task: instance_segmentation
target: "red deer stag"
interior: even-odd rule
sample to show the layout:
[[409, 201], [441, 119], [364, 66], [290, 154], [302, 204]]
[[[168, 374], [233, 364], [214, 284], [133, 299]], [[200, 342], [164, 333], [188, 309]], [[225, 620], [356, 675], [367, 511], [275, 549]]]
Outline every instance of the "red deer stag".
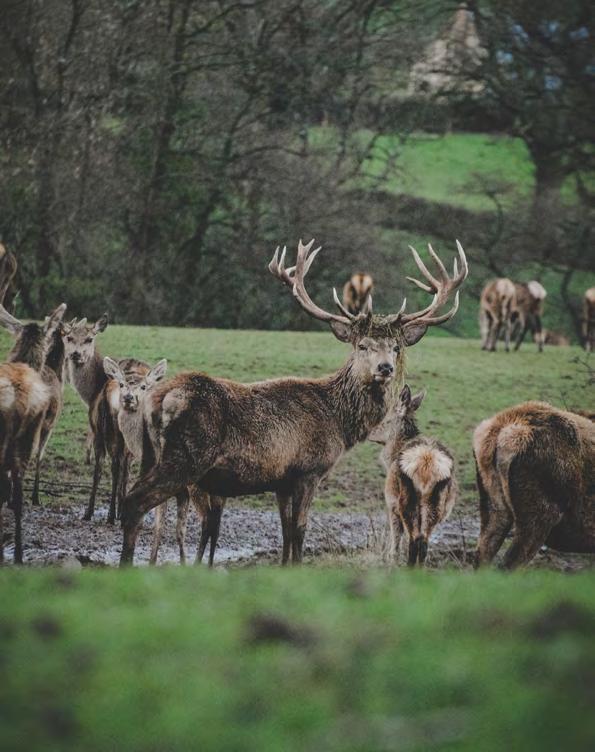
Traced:
[[570, 341], [568, 337], [558, 332], [547, 329], [543, 329], [540, 335], [536, 333], [534, 335], [534, 342], [537, 344], [542, 341], [544, 345], [560, 347], [566, 347], [570, 346]]
[[505, 350], [509, 352], [512, 327], [511, 314], [515, 296], [515, 285], [509, 278], [499, 278], [486, 284], [481, 294], [479, 319], [482, 350], [495, 351], [500, 334], [503, 327], [505, 336]]
[[0, 303], [7, 311], [12, 311], [14, 306], [14, 299], [16, 295], [15, 280], [18, 265], [16, 258], [12, 252], [8, 251], [2, 243], [0, 243]]
[[586, 351], [592, 353], [595, 349], [595, 287], [591, 287], [585, 293], [583, 303], [582, 332], [583, 332], [583, 344]]
[[153, 391], [148, 400], [148, 422], [160, 437], [161, 452], [157, 462], [140, 478], [126, 498], [123, 508], [123, 546], [120, 564], [132, 563], [136, 538], [145, 513], [194, 482], [204, 491], [223, 497], [273, 491], [277, 495], [283, 539], [282, 563], [301, 561], [309, 509], [320, 480], [326, 476], [344, 452], [367, 438], [371, 430], [383, 420], [389, 407], [393, 374], [402, 368], [405, 348], [418, 342], [430, 326], [442, 324], [452, 318], [458, 308], [458, 290], [451, 310], [439, 316], [436, 312], [467, 277], [468, 269], [464, 252], [457, 240], [461, 270], [455, 260], [453, 278], [430, 246], [430, 253], [438, 268], [437, 276], [432, 275], [414, 249], [413, 256], [427, 283], [413, 280], [416, 285], [434, 295], [431, 304], [416, 313], [405, 314], [405, 301], [398, 313], [386, 316], [373, 315], [371, 309], [357, 315], [350, 314], [333, 292], [340, 314], [330, 313], [314, 304], [303, 282], [319, 250], [299, 242], [296, 266], [285, 268], [286, 249], [277, 249], [268, 269], [291, 290], [298, 303], [310, 315], [329, 324], [336, 337], [354, 348], [345, 365], [334, 374], [320, 379], [284, 378], [244, 385], [199, 373], [180, 374]]
[[43, 325], [35, 323], [24, 324], [12, 316], [0, 304], [0, 322], [16, 339], [6, 363], [0, 365], [0, 562], [3, 558], [2, 505], [7, 501], [11, 507], [15, 516], [14, 563], [22, 563], [22, 533], [21, 524], [23, 499], [22, 482], [31, 458], [36, 455], [40, 444], [46, 414], [51, 407], [52, 391], [43, 376], [55, 331], [61, 320], [67, 305], [62, 304], [48, 317]]
[[389, 555], [394, 560], [398, 555], [402, 536], [405, 531], [409, 540], [408, 565], [424, 564], [426, 558], [429, 538], [434, 528], [448, 517], [456, 501], [458, 487], [454, 472], [454, 459], [446, 447], [436, 440], [420, 434], [415, 418], [415, 413], [419, 408], [425, 395], [424, 391], [412, 397], [410, 387], [405, 384], [394, 407], [385, 420], [381, 429], [372, 432], [370, 439], [384, 444], [381, 459], [387, 471], [385, 494], [390, 532]]
[[475, 430], [473, 442], [478, 482], [481, 526], [476, 562], [477, 566], [492, 561], [510, 530], [514, 527], [512, 544], [504, 556], [503, 566], [508, 569], [527, 564], [544, 544], [561, 551], [580, 552], [595, 552], [595, 424], [586, 417], [538, 402], [528, 402], [505, 410], [482, 422]]
[[353, 274], [343, 287], [343, 306], [352, 314], [358, 314], [365, 311], [365, 307], [367, 302], [371, 297], [373, 289], [373, 280], [370, 274], [358, 272]]
[[543, 352], [543, 335], [541, 318], [543, 314], [543, 307], [547, 292], [539, 282], [533, 280], [527, 283], [515, 283], [515, 291], [514, 302], [511, 315], [512, 324], [516, 331], [515, 351], [519, 349], [529, 330], [538, 346], [538, 352]]
[[[105, 372], [102, 357], [96, 348], [96, 338], [108, 325], [107, 313], [94, 323], [90, 326], [85, 318], [79, 321], [74, 320], [64, 326], [64, 339], [68, 368], [68, 380], [88, 407], [90, 433], [94, 456], [94, 469], [92, 490], [83, 519], [90, 520], [94, 514], [95, 502], [105, 457], [109, 454], [111, 461], [112, 485], [107, 522], [113, 524], [125, 490], [128, 470], [128, 459], [126, 455], [124, 440], [117, 425], [118, 403], [117, 386], [110, 380]], [[131, 357], [117, 361], [125, 373], [147, 374], [149, 365]]]
[[[167, 360], [162, 360], [144, 376], [125, 374], [117, 363], [107, 356], [104, 360], [104, 367], [107, 375], [117, 383], [119, 388], [119, 401], [118, 424], [129, 452], [138, 462], [142, 461], [144, 423], [143, 418], [145, 400], [154, 388], [164, 378], [167, 367]], [[211, 500], [209, 494], [200, 490], [194, 485], [177, 495], [177, 514], [176, 537], [178, 544], [181, 565], [186, 563], [185, 542], [188, 508], [191, 500], [201, 524], [201, 534], [197, 550], [196, 563], [201, 563], [208, 542], [211, 541], [209, 561], [209, 566], [213, 566], [213, 559], [219, 531], [219, 524], [224, 501], [215, 497]], [[153, 540], [150, 558], [150, 564], [156, 564], [165, 514], [166, 503], [156, 507]], [[159, 448], [156, 444], [153, 448], [155, 456], [159, 453]]]

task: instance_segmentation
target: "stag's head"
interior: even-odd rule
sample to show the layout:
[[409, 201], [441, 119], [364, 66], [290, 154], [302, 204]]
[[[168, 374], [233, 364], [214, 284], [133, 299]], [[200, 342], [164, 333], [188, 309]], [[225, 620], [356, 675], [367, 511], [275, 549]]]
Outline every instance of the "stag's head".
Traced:
[[[353, 348], [353, 368], [362, 380], [388, 384], [402, 362], [406, 348], [415, 344], [423, 337], [429, 327], [441, 324], [452, 318], [458, 309], [459, 301], [458, 289], [468, 275], [468, 268], [464, 250], [457, 240], [458, 261], [455, 257], [452, 276], [449, 275], [444, 265], [430, 245], [429, 252], [437, 267], [436, 276], [429, 271], [414, 248], [410, 248], [415, 261], [426, 282], [421, 282], [413, 278], [407, 278], [421, 289], [433, 295], [432, 301], [425, 309], [412, 313], [405, 313], [406, 299], [397, 312], [389, 315], [378, 315], [372, 313], [372, 299], [370, 294], [363, 310], [357, 314], [351, 313], [342, 305], [335, 289], [332, 296], [340, 314], [328, 312], [318, 307], [311, 299], [305, 288], [304, 279], [321, 248], [312, 249], [314, 240], [306, 245], [299, 241], [296, 265], [285, 268], [286, 247], [281, 253], [278, 247], [268, 269], [292, 290], [294, 296], [303, 309], [312, 316], [329, 324], [335, 336], [341, 341], [350, 343]], [[454, 304], [447, 313], [436, 315], [454, 291]]]
[[142, 376], [135, 372], [126, 373], [122, 370], [118, 363], [109, 357], [105, 357], [103, 362], [105, 373], [119, 384], [119, 404], [121, 409], [127, 412], [136, 412], [145, 397], [158, 382], [165, 376], [167, 369], [167, 360], [163, 359], [156, 364], [149, 372]]
[[74, 319], [70, 322], [63, 325], [63, 334], [66, 358], [70, 360], [74, 365], [81, 366], [85, 365], [93, 356], [95, 351], [95, 339], [98, 334], [106, 329], [108, 322], [108, 315], [106, 313], [93, 324], [88, 324], [86, 317], [80, 320]]
[[55, 334], [60, 328], [62, 324], [62, 319], [66, 309], [66, 304], [62, 302], [50, 315], [46, 316], [44, 322], [40, 324], [33, 322], [25, 324], [10, 314], [4, 307], [0, 304], [0, 324], [10, 332], [16, 340], [8, 356], [8, 361], [26, 363], [36, 370], [41, 370], [46, 360], [47, 355], [52, 345]]

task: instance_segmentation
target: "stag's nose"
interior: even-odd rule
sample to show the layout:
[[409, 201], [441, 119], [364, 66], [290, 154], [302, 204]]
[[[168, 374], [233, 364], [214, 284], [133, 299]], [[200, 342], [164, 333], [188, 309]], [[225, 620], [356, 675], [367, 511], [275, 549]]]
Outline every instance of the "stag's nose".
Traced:
[[127, 394], [123, 396], [123, 402], [126, 407], [131, 406], [133, 403], [133, 397], [131, 394]]
[[73, 361], [80, 361], [81, 357], [80, 353], [76, 351], [75, 351], [70, 356]]
[[378, 369], [379, 374], [385, 377], [390, 376], [393, 372], [394, 368], [392, 364], [388, 362], [383, 363], [379, 364]]

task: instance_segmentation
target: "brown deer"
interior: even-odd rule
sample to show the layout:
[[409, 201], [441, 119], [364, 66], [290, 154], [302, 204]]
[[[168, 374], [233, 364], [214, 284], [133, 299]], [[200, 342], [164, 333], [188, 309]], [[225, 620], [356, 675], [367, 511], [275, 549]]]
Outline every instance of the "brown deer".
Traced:
[[15, 283], [14, 282], [18, 266], [16, 258], [12, 252], [8, 251], [2, 243], [0, 243], [0, 303], [7, 311], [12, 311], [14, 306], [14, 299], [16, 295]]
[[595, 287], [587, 289], [584, 295], [582, 323], [583, 343], [584, 347], [587, 352], [593, 352], [595, 349]]
[[373, 279], [370, 274], [362, 272], [358, 272], [353, 274], [343, 287], [343, 306], [352, 314], [358, 314], [365, 311], [365, 306], [367, 302], [371, 297], [373, 289]]
[[392, 560], [398, 556], [402, 536], [405, 531], [409, 540], [408, 565], [424, 564], [427, 554], [429, 539], [434, 528], [448, 517], [456, 501], [458, 487], [454, 472], [454, 460], [447, 448], [435, 439], [421, 435], [416, 423], [415, 414], [424, 399], [425, 391], [413, 396], [407, 383], [401, 391], [396, 404], [385, 420], [381, 429], [372, 432], [369, 439], [385, 445], [380, 456], [387, 472], [385, 487], [385, 497], [390, 531], [389, 554]]
[[[106, 455], [110, 455], [112, 483], [107, 523], [113, 524], [127, 485], [128, 459], [125, 450], [125, 443], [117, 424], [118, 406], [118, 395], [117, 386], [108, 377], [104, 370], [103, 359], [96, 347], [96, 336], [104, 331], [108, 323], [107, 313], [93, 324], [88, 324], [86, 317], [79, 321], [75, 319], [63, 327], [67, 362], [68, 380], [88, 407], [89, 431], [94, 457], [93, 483], [88, 504], [83, 519], [90, 520], [93, 516], [98, 488]], [[124, 372], [142, 375], [148, 372], [149, 365], [131, 357], [117, 361]]]
[[[164, 377], [167, 369], [167, 360], [162, 360], [145, 375], [125, 374], [116, 361], [106, 356], [104, 360], [104, 368], [108, 376], [119, 385], [119, 402], [118, 425], [123, 436], [128, 450], [134, 459], [140, 462], [142, 458], [144, 424], [143, 420], [144, 402], [153, 389]], [[185, 542], [188, 508], [191, 501], [201, 522], [201, 535], [197, 551], [196, 564], [201, 562], [208, 542], [211, 541], [209, 565], [213, 567], [213, 561], [219, 530], [223, 501], [215, 497], [211, 500], [210, 495], [194, 486], [190, 486], [177, 496], [177, 514], [176, 537], [178, 544], [181, 564], [186, 564]], [[152, 548], [150, 558], [150, 564], [156, 564], [165, 514], [166, 503], [156, 507]], [[159, 453], [159, 446], [153, 446], [155, 454]]]
[[505, 336], [505, 350], [509, 352], [512, 327], [511, 313], [514, 304], [515, 292], [514, 282], [507, 278], [500, 278], [488, 282], [483, 289], [480, 298], [480, 308], [479, 319], [482, 350], [495, 351], [497, 347], [497, 343], [503, 327]]
[[562, 347], [566, 347], [570, 346], [570, 341], [568, 337], [558, 332], [547, 329], [543, 329], [540, 335], [536, 333], [534, 335], [534, 342], [538, 345], [541, 338], [543, 345]]
[[516, 336], [515, 350], [519, 349], [528, 331], [531, 332], [538, 347], [539, 352], [543, 352], [543, 338], [541, 318], [543, 314], [544, 301], [547, 295], [546, 291], [540, 283], [534, 280], [527, 283], [515, 283], [515, 295], [511, 315], [511, 319]]
[[[146, 421], [160, 437], [160, 456], [140, 478], [125, 499], [122, 518], [124, 535], [121, 564], [132, 563], [136, 538], [145, 513], [193, 483], [209, 493], [224, 497], [272, 491], [277, 495], [283, 539], [282, 563], [301, 561], [309, 509], [320, 480], [326, 476], [344, 452], [366, 439], [371, 430], [383, 420], [390, 405], [392, 377], [403, 368], [405, 348], [418, 342], [430, 327], [451, 320], [458, 308], [458, 290], [451, 310], [439, 316], [436, 312], [465, 280], [468, 270], [464, 252], [457, 240], [461, 270], [455, 260], [452, 279], [430, 245], [430, 253], [438, 268], [437, 276], [432, 275], [414, 249], [413, 256], [427, 283], [413, 280], [416, 285], [434, 295], [431, 304], [416, 313], [405, 313], [405, 302], [397, 313], [385, 316], [373, 315], [369, 305], [365, 313], [351, 314], [333, 293], [340, 314], [330, 313], [314, 304], [303, 282], [319, 250], [299, 242], [296, 266], [285, 268], [286, 250], [276, 251], [268, 269], [289, 288], [302, 308], [313, 317], [328, 323], [336, 338], [353, 346], [347, 362], [334, 374], [320, 379], [280, 378], [246, 385], [197, 373], [182, 374], [157, 387], [148, 398]], [[150, 447], [145, 439], [142, 458]]]
[[528, 402], [504, 410], [481, 423], [474, 432], [473, 443], [479, 493], [481, 528], [476, 561], [477, 566], [492, 561], [510, 530], [514, 527], [512, 544], [504, 556], [503, 566], [508, 569], [527, 564], [544, 544], [561, 551], [579, 552], [595, 552], [595, 423], [577, 413], [561, 410], [542, 402]]
[[8, 356], [7, 362], [0, 365], [0, 562], [3, 558], [2, 507], [6, 501], [12, 507], [15, 520], [15, 530], [14, 563], [21, 564], [23, 555], [21, 522], [22, 518], [23, 492], [22, 488], [23, 478], [31, 459], [38, 451], [46, 414], [51, 405], [52, 391], [42, 376], [52, 344], [54, 334], [61, 320], [67, 305], [62, 304], [47, 318], [43, 325], [35, 323], [24, 324], [12, 316], [0, 304], [0, 322], [15, 338], [15, 343]]

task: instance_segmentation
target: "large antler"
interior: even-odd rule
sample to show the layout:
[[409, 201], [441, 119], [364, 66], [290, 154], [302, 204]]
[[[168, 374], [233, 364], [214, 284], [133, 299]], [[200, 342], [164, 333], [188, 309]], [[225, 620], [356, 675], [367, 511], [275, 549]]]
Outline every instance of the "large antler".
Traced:
[[[413, 313], [405, 314], [402, 308], [400, 313], [390, 317], [392, 323], [399, 322], [405, 327], [414, 323], [429, 326], [441, 324], [452, 318], [458, 310], [459, 302], [459, 288], [468, 275], [468, 266], [465, 253], [458, 239], [456, 242], [459, 258], [454, 257], [453, 274], [451, 278], [444, 265], [430, 244], [428, 245], [429, 253], [435, 262], [438, 269], [437, 278], [430, 272], [415, 249], [410, 246], [416, 264], [427, 282], [427, 284], [411, 277], [406, 278], [421, 289], [434, 295], [432, 302], [424, 309]], [[451, 294], [456, 290], [453, 307], [446, 313], [438, 316], [432, 315], [446, 303]]]
[[[304, 283], [304, 279], [321, 247], [311, 250], [315, 240], [313, 238], [306, 246], [299, 240], [296, 263], [294, 267], [285, 268], [286, 246], [279, 257], [280, 248], [278, 246], [269, 267], [271, 273], [292, 289], [293, 294], [303, 309], [317, 319], [328, 322], [333, 321], [349, 325], [357, 317], [346, 310], [339, 301], [336, 290], [333, 290], [335, 302], [341, 311], [343, 315], [339, 315], [323, 310], [314, 303], [307, 292]], [[369, 306], [371, 310], [371, 300]]]

